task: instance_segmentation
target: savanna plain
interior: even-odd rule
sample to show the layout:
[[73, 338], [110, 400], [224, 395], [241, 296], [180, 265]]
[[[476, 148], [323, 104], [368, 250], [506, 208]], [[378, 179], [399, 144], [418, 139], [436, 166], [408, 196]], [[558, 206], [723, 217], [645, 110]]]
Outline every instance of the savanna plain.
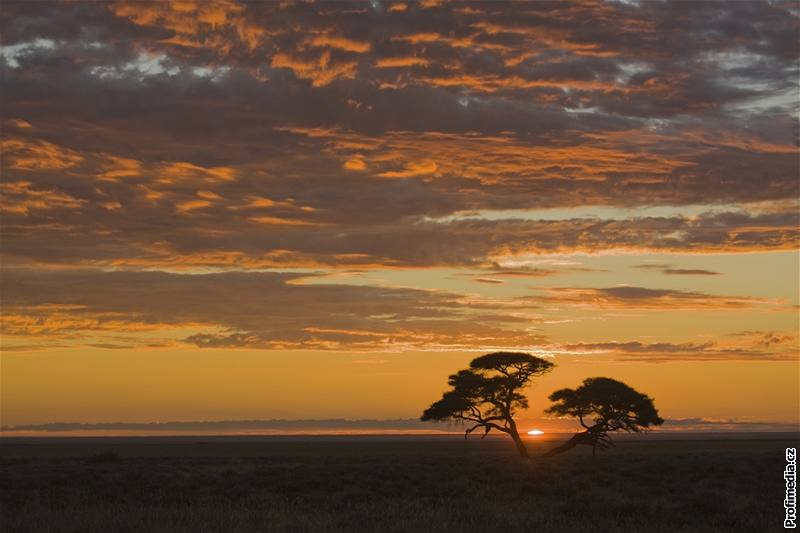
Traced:
[[509, 440], [497, 438], [463, 440], [457, 437], [310, 437], [53, 438], [2, 438], [0, 463], [1, 529], [4, 533], [21, 532], [360, 532], [547, 532], [620, 531], [753, 532], [776, 531], [782, 529], [784, 489], [784, 449], [798, 444], [798, 434], [761, 434], [722, 438], [645, 436], [619, 439], [615, 448], [592, 457], [590, 449], [580, 449], [549, 459], [536, 457], [560, 441], [529, 438], [526, 442], [533, 458], [521, 461]]

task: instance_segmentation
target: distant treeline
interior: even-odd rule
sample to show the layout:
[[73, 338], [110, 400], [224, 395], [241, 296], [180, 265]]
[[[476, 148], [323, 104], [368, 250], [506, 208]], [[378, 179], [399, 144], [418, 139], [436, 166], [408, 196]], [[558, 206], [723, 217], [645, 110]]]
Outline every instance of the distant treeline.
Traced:
[[382, 430], [386, 429], [403, 430], [418, 430], [447, 429], [440, 424], [422, 422], [417, 419], [393, 419], [389, 420], [367, 419], [339, 419], [269, 419], [206, 421], [176, 421], [143, 423], [123, 422], [95, 423], [77, 423], [65, 422], [8, 426], [1, 427], [1, 431], [54, 431], [120, 430], [165, 431], [196, 430], [237, 430], [260, 429], [293, 430], [323, 429], [336, 430], [358, 429], [367, 430]]

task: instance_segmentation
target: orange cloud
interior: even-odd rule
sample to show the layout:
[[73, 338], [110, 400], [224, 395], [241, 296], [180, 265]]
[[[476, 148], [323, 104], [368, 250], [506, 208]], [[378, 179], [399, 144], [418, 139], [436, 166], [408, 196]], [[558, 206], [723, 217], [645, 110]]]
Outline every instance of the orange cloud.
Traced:
[[427, 66], [431, 63], [426, 59], [420, 57], [410, 56], [405, 57], [389, 57], [380, 59], [374, 64], [378, 68], [402, 68], [416, 66]]
[[180, 213], [185, 213], [190, 211], [207, 207], [211, 206], [213, 204], [207, 200], [187, 200], [189, 201], [180, 202], [175, 205], [176, 211]]
[[0, 211], [7, 213], [15, 213], [26, 215], [33, 211], [43, 211], [61, 209], [80, 209], [87, 201], [53, 189], [34, 189], [30, 181], [0, 182]]
[[339, 78], [351, 79], [355, 77], [358, 69], [358, 63], [354, 61], [337, 62], [332, 60], [330, 52], [326, 50], [315, 59], [306, 60], [283, 53], [277, 53], [272, 57], [271, 66], [278, 68], [287, 68], [293, 71], [296, 77], [311, 80], [313, 87], [319, 87], [327, 85]]
[[[183, 341], [206, 348], [366, 350], [469, 350], [540, 343], [546, 339], [540, 335], [502, 327], [503, 318], [498, 316], [486, 321], [470, 316], [470, 310], [454, 303], [452, 294], [430, 291], [337, 285], [291, 284], [292, 275], [275, 273], [233, 273], [198, 275], [169, 274], [162, 272], [104, 272], [83, 270], [42, 273], [17, 271], [3, 278], [8, 312], [4, 314], [4, 332], [13, 342], [58, 340], [71, 345], [107, 343], [113, 339], [100, 335], [101, 340], [90, 340], [105, 332], [125, 333], [138, 335], [139, 344], [148, 344], [158, 340], [165, 329], [196, 330]], [[53, 291], [46, 288], [51, 283], [59, 284], [63, 290]], [[344, 306], [351, 311], [343, 315], [340, 310]]]
[[617, 84], [603, 81], [591, 81], [567, 78], [557, 79], [527, 79], [517, 75], [508, 76], [488, 75], [477, 75], [462, 74], [451, 76], [418, 76], [412, 81], [435, 87], [464, 87], [478, 92], [493, 93], [501, 90], [518, 89], [548, 88], [604, 92], [622, 90]]
[[406, 41], [412, 44], [435, 42], [440, 40], [442, 38], [439, 33], [431, 32], [421, 32], [417, 33], [402, 35], [392, 37], [392, 40], [399, 41]]
[[158, 41], [162, 44], [181, 47], [196, 48], [207, 48], [220, 55], [227, 55], [234, 46], [241, 45], [246, 49], [251, 51], [261, 44], [264, 38], [273, 32], [246, 18], [244, 5], [232, 0], [205, 0], [199, 1], [187, 0], [147, 3], [128, 0], [121, 0], [109, 5], [108, 9], [117, 16], [126, 18], [138, 26], [155, 27], [174, 32], [174, 36]]
[[216, 193], [212, 191], [205, 190], [201, 190], [196, 192], [197, 196], [206, 200], [214, 201], [223, 199], [223, 197]]
[[360, 53], [365, 53], [371, 51], [371, 45], [369, 42], [357, 41], [344, 37], [327, 34], [313, 36], [308, 42], [311, 46], [320, 47], [327, 47], [334, 48], [349, 52]]
[[675, 343], [671, 342], [654, 342], [646, 343], [638, 341], [618, 341], [553, 345], [545, 346], [540, 349], [555, 354], [580, 356], [602, 354], [608, 354], [625, 361], [659, 362], [692, 361], [746, 360], [797, 360], [800, 355], [800, 349], [796, 342], [796, 337], [789, 335], [782, 335], [779, 345], [764, 345], [746, 338], [733, 341], [722, 339], [700, 343], [692, 342]]
[[287, 218], [283, 218], [271, 216], [254, 216], [247, 219], [251, 221], [260, 224], [269, 225], [302, 226], [322, 226], [326, 224], [306, 220]]
[[8, 163], [3, 166], [11, 169], [28, 171], [59, 170], [74, 167], [83, 161], [84, 157], [77, 152], [42, 140], [31, 141], [31, 140], [9, 138], [0, 141], [0, 151]]
[[33, 126], [27, 121], [20, 119], [9, 119], [5, 121], [5, 125], [12, 128], [23, 130], [28, 130], [33, 129]]
[[703, 293], [664, 289], [654, 289], [630, 286], [618, 286], [606, 288], [577, 288], [569, 287], [545, 289], [547, 294], [539, 299], [543, 302], [589, 308], [616, 308], [670, 310], [701, 309], [707, 310], [743, 309], [766, 304], [775, 304], [780, 302], [753, 297], [722, 296]]
[[[376, 173], [378, 177], [403, 178], [433, 174], [442, 175], [455, 175], [490, 185], [549, 179], [561, 180], [568, 179], [592, 181], [604, 181], [611, 175], [649, 176], [661, 180], [679, 168], [693, 165], [687, 153], [669, 156], [643, 150], [632, 153], [623, 145], [611, 139], [595, 140], [591, 144], [578, 137], [575, 144], [548, 146], [533, 145], [513, 136], [424, 132], [389, 132], [378, 138], [334, 129], [313, 129], [293, 128], [288, 130], [296, 134], [324, 140], [331, 154], [348, 154], [375, 164], [394, 167]], [[650, 135], [638, 143], [655, 146], [664, 139]], [[396, 170], [397, 163], [403, 164], [404, 170]], [[639, 133], [625, 132], [641, 139]]]
[[342, 167], [348, 170], [361, 171], [367, 169], [367, 165], [362, 159], [358, 158], [351, 158], [346, 161]]
[[138, 160], [116, 156], [109, 154], [103, 154], [104, 160], [98, 165], [99, 169], [97, 176], [99, 179], [114, 180], [121, 178], [131, 177], [139, 175], [141, 171], [141, 164]]
[[120, 202], [114, 201], [110, 201], [106, 202], [101, 202], [99, 205], [103, 208], [110, 211], [116, 210], [122, 208], [122, 204]]
[[404, 178], [428, 175], [436, 173], [439, 167], [436, 161], [426, 160], [424, 161], [407, 163], [404, 170], [398, 171], [388, 171], [377, 174], [381, 177], [388, 178]]
[[156, 171], [158, 174], [157, 182], [164, 184], [171, 184], [180, 181], [195, 181], [199, 180], [222, 181], [233, 181], [235, 178], [235, 169], [228, 167], [217, 167], [207, 168], [187, 162], [164, 162], [157, 167]]

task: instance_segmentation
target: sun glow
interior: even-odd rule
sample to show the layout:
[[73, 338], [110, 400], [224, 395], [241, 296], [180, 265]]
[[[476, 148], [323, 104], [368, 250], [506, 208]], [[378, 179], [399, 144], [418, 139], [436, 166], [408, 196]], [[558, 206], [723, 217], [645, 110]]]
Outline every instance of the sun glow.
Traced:
[[543, 431], [536, 429], [534, 429], [527, 432], [528, 435], [537, 436], [542, 435], [545, 433]]

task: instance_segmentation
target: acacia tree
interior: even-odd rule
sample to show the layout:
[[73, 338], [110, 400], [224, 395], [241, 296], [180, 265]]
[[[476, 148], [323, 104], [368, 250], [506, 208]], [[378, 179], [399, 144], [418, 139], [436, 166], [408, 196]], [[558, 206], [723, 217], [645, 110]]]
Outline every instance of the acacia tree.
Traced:
[[527, 399], [521, 392], [535, 376], [539, 376], [551, 370], [555, 366], [550, 361], [524, 353], [506, 352], [497, 352], [481, 356], [471, 361], [469, 369], [463, 370], [450, 376], [448, 382], [452, 389], [444, 393], [441, 399], [430, 406], [421, 416], [422, 421], [434, 420], [438, 421], [451, 420], [467, 423], [471, 426], [465, 430], [465, 439], [476, 429], [484, 428], [482, 439], [493, 429], [508, 434], [513, 440], [520, 455], [527, 459], [528, 454], [517, 429], [514, 417], [516, 410], [529, 407]]
[[[578, 445], [591, 445], [594, 457], [597, 448], [604, 449], [614, 445], [608, 433], [616, 431], [637, 432], [645, 430], [654, 425], [660, 425], [664, 422], [659, 416], [651, 398], [616, 380], [603, 377], [587, 378], [578, 389], [565, 388], [555, 391], [549, 396], [549, 400], [556, 403], [547, 409], [546, 413], [577, 418], [584, 430], [574, 435], [569, 441], [545, 454], [546, 458], [567, 451]], [[587, 426], [587, 419], [592, 424]]]

